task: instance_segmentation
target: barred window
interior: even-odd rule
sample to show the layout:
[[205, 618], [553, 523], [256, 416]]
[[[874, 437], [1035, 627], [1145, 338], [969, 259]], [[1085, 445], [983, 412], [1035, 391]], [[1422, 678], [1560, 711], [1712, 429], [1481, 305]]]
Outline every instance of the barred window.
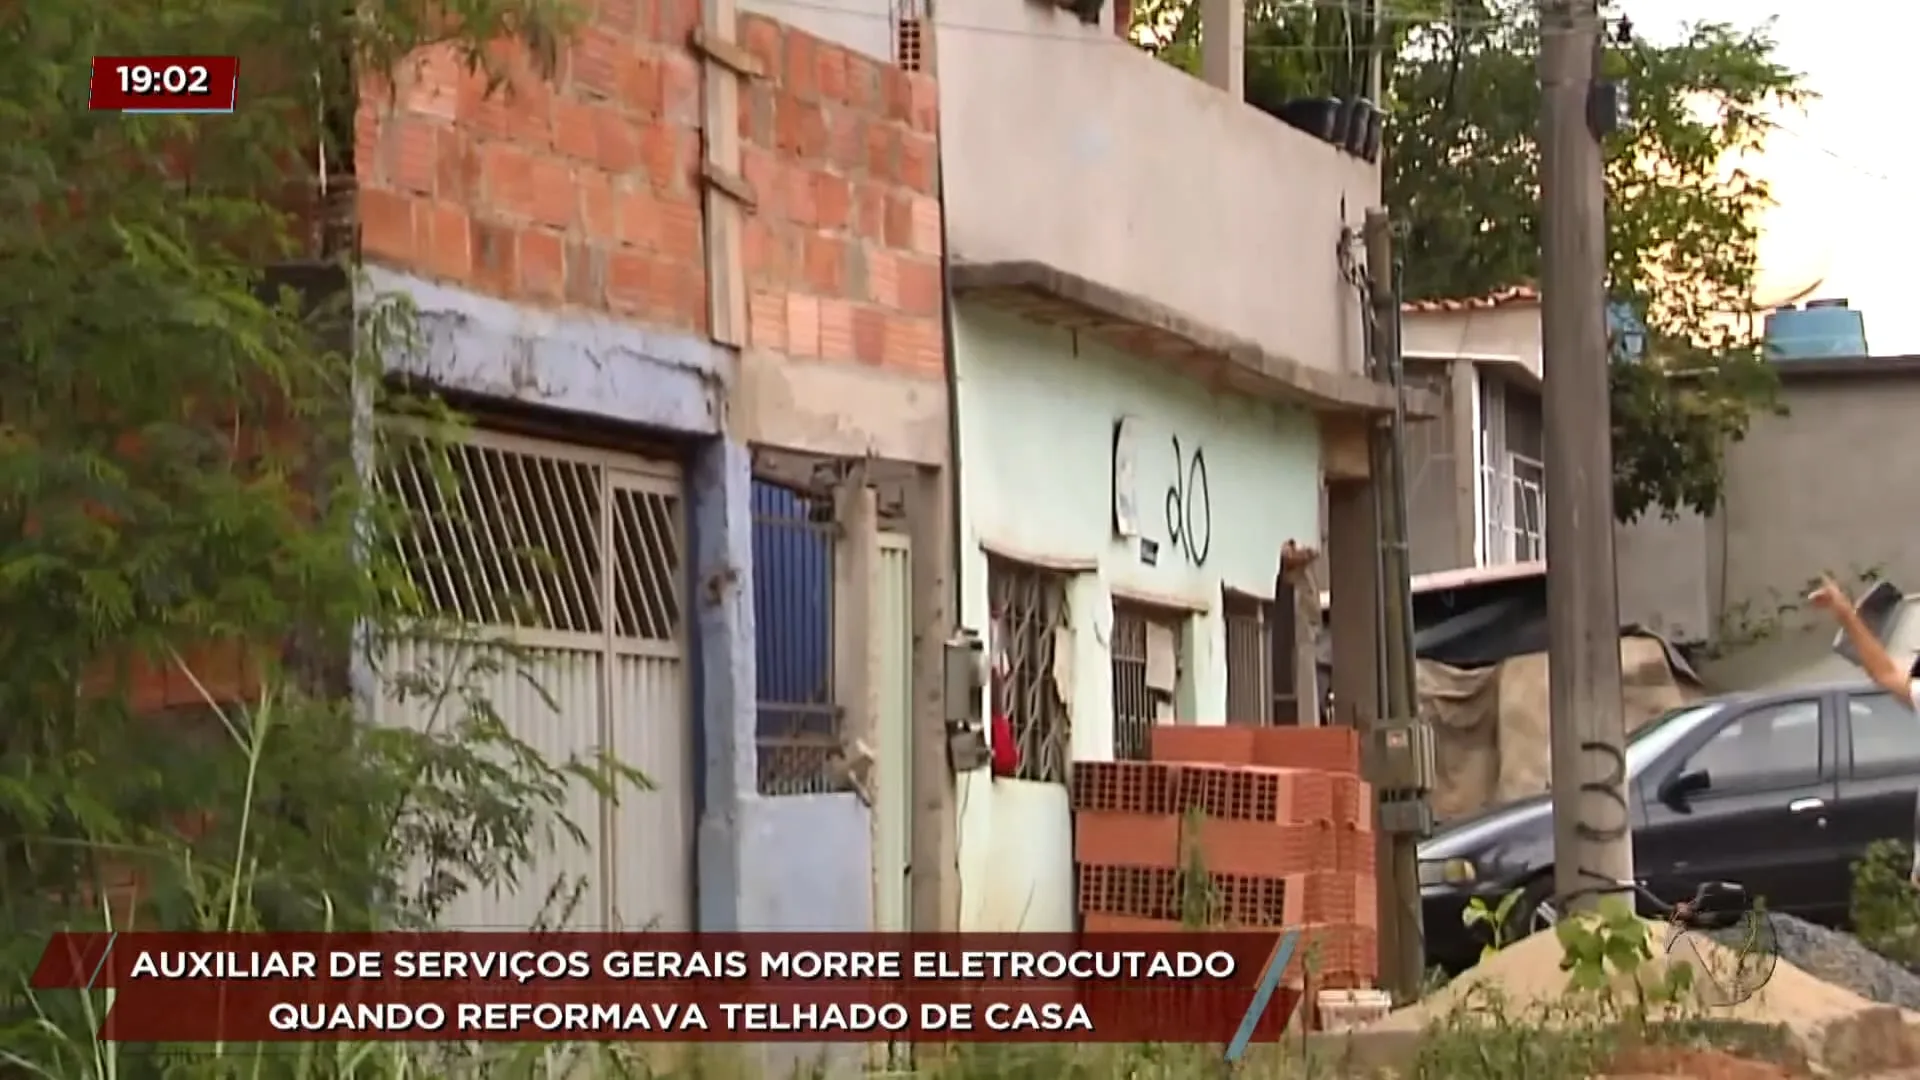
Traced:
[[1310, 580], [1304, 591], [1293, 582], [1277, 575], [1274, 602], [1264, 607], [1268, 663], [1265, 692], [1271, 704], [1266, 722], [1282, 726], [1298, 725], [1300, 716], [1299, 635], [1302, 618], [1319, 618], [1318, 593]]
[[1263, 726], [1276, 722], [1276, 704], [1272, 690], [1272, 648], [1269, 610], [1273, 605], [1244, 593], [1226, 589], [1223, 599], [1226, 663], [1227, 723]]
[[991, 611], [994, 709], [1007, 715], [1019, 752], [1018, 778], [1059, 783], [1067, 782], [1070, 757], [1070, 731], [1067, 710], [1055, 680], [1056, 655], [1067, 614], [1067, 574], [1045, 568], [996, 557], [989, 559], [988, 576]]
[[[1184, 663], [1179, 641], [1185, 614], [1138, 603], [1115, 600], [1110, 649], [1114, 727], [1114, 755], [1116, 760], [1146, 760], [1150, 757], [1152, 727], [1158, 722], [1172, 721], [1174, 687]], [[1169, 654], [1156, 665], [1156, 648], [1169, 649]], [[1156, 636], [1165, 644], [1155, 647]]]
[[751, 491], [757, 686], [757, 792], [771, 796], [810, 794], [849, 790], [848, 779], [834, 767], [841, 748], [843, 718], [834, 683], [834, 572], [836, 536], [829, 500], [806, 495], [769, 481], [755, 479]]

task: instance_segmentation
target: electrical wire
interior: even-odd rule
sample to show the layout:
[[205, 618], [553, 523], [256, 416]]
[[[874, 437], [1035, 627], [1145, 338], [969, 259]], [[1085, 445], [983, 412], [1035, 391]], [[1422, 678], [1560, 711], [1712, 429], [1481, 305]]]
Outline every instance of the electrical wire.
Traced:
[[[1115, 35], [1045, 31], [953, 21], [942, 18], [933, 20], [939, 32], [1019, 39], [1032, 39], [1107, 48], [1117, 43], [1143, 47], [1141, 43]], [[1743, 119], [1788, 137], [1866, 177], [1885, 183], [1908, 182], [1862, 165], [1791, 126], [1747, 108], [1723, 102], [1721, 106], [1741, 115]], [[1427, 11], [1387, 6], [1381, 10], [1387, 18], [1411, 25], [1470, 32], [1475, 31], [1517, 29], [1527, 23], [1527, 15], [1463, 20], [1437, 20]], [[1358, 55], [1364, 49], [1358, 44], [1318, 44], [1310, 43], [1264, 44], [1243, 45], [1242, 54], [1252, 56]], [[765, 8], [814, 11], [839, 17], [894, 21], [896, 16], [888, 12], [852, 10], [817, 0], [758, 0]], [[1616, 47], [1644, 47], [1643, 43], [1632, 37], [1633, 25], [1629, 16], [1603, 18]], [[1350, 0], [1294, 0], [1293, 8], [1352, 11]], [[1550, 28], [1542, 32], [1568, 32]]]
[[[1111, 34], [1089, 34], [1083, 26], [1079, 32], [1054, 32], [964, 22], [935, 17], [931, 22], [937, 31], [1007, 38], [1040, 39], [1106, 48], [1116, 43], [1138, 45], [1135, 41]], [[1388, 19], [1411, 25], [1443, 26], [1463, 30], [1513, 29], [1525, 23], [1521, 18], [1492, 18], [1451, 21], [1434, 19], [1430, 13], [1389, 7], [1383, 12]], [[855, 18], [895, 22], [898, 16], [890, 12], [847, 9], [817, 0], [758, 0], [757, 6], [767, 9], [807, 10], [830, 14], [838, 18]], [[1247, 45], [1242, 50], [1249, 55], [1356, 54], [1365, 52], [1364, 42], [1351, 44], [1321, 44]], [[1350, 0], [1294, 0], [1291, 7], [1352, 12]]]
[[[1723, 109], [1747, 122], [1773, 133], [1783, 134], [1795, 139], [1810, 149], [1868, 178], [1888, 183], [1902, 183], [1892, 177], [1864, 166], [1796, 129], [1756, 110], [1721, 99], [1718, 103]], [[1632, 19], [1628, 16], [1622, 15], [1607, 20], [1613, 32], [1608, 43], [1621, 50], [1631, 50], [1644, 57], [1647, 44], [1634, 35]]]
[[[932, 20], [937, 31], [995, 37], [1046, 40], [1104, 48], [1119, 43], [1142, 47], [1142, 43], [1116, 35], [1044, 31], [952, 21], [941, 17]], [[1531, 11], [1519, 11], [1507, 16], [1466, 19], [1436, 19], [1431, 11], [1385, 4], [1373, 13], [1406, 25], [1463, 32], [1519, 29], [1530, 21]], [[1865, 167], [1793, 128], [1749, 109], [1722, 103], [1751, 122], [1800, 141], [1808, 147], [1869, 178], [1889, 183], [1906, 182]], [[1310, 43], [1268, 44], [1246, 44], [1239, 52], [1252, 56], [1358, 55], [1365, 50], [1361, 43], [1316, 44]], [[817, 0], [758, 0], [765, 8], [816, 11], [840, 18], [876, 19], [891, 22], [897, 17], [891, 12], [853, 10]], [[1619, 47], [1640, 47], [1642, 43], [1633, 37], [1632, 18], [1622, 15], [1601, 17], [1612, 43]], [[1292, 0], [1288, 8], [1352, 12], [1351, 0]], [[1577, 28], [1536, 28], [1541, 33], [1580, 32]]]
[[1741, 115], [1743, 119], [1776, 133], [1787, 135], [1808, 148], [1840, 164], [1864, 177], [1889, 184], [1911, 184], [1911, 180], [1904, 181], [1865, 166], [1830, 148], [1802, 132], [1769, 117], [1744, 108], [1728, 105], [1728, 109]]

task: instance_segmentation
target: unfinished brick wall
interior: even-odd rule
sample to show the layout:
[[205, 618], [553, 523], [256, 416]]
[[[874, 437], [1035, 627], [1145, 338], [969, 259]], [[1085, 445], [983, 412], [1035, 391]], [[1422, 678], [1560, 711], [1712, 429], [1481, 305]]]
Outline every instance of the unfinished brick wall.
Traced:
[[913, 374], [938, 375], [943, 365], [940, 203], [937, 196], [937, 86], [930, 74], [902, 70], [763, 17], [744, 16], [739, 41], [764, 65], [769, 77], [743, 89], [740, 119], [745, 177], [755, 190], [758, 206], [747, 222], [743, 245], [749, 291], [749, 347], [804, 357], [865, 363]]
[[366, 260], [518, 301], [601, 311], [658, 326], [702, 332], [708, 319], [699, 181], [700, 65], [685, 45], [699, 14], [697, 0], [660, 0], [656, 4], [602, 3], [563, 51], [553, 80], [543, 80], [516, 47], [495, 48], [512, 78], [489, 98], [484, 75], [466, 72], [450, 48], [422, 52], [396, 73], [395, 87], [367, 86], [356, 121], [356, 159], [362, 255]]
[[[687, 44], [699, 13], [696, 0], [660, 0], [652, 4], [604, 3], [565, 51], [555, 79], [545, 83], [515, 56], [511, 95], [487, 100], [483, 78], [463, 72], [450, 52], [426, 53], [397, 76], [395, 89], [369, 88], [358, 116], [356, 161], [362, 248], [365, 259], [515, 300], [600, 310], [650, 324], [703, 332], [708, 320], [701, 176], [701, 61]], [[735, 38], [761, 62], [765, 76], [741, 84], [739, 118], [744, 173], [755, 202], [743, 210], [742, 254], [749, 293], [749, 347], [793, 356], [867, 363], [917, 375], [938, 375], [943, 365], [940, 209], [936, 193], [937, 92], [932, 77], [876, 61], [763, 17], [742, 15]]]

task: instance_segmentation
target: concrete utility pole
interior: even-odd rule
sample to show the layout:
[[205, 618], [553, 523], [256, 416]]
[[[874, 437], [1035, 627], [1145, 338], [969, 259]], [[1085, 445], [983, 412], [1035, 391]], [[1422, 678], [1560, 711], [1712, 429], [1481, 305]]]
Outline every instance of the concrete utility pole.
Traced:
[[1201, 0], [1201, 61], [1203, 81], [1229, 94], [1235, 102], [1245, 99], [1245, 56], [1246, 0]]
[[1575, 908], [1591, 907], [1614, 883], [1634, 880], [1625, 782], [1609, 417], [1609, 356], [1605, 319], [1606, 264], [1603, 157], [1591, 116], [1602, 26], [1595, 0], [1541, 0], [1542, 296], [1551, 759], [1557, 893]]
[[[1371, 468], [1379, 536], [1377, 548], [1380, 614], [1379, 667], [1383, 729], [1414, 725], [1418, 718], [1413, 650], [1410, 567], [1404, 472], [1404, 403], [1400, 404], [1388, 424], [1375, 427], [1370, 436]], [[1425, 968], [1417, 847], [1425, 828], [1411, 825], [1405, 817], [1411, 811], [1419, 818], [1423, 792], [1404, 790], [1404, 785], [1376, 771], [1372, 777], [1381, 807], [1376, 834], [1376, 867], [1382, 899], [1380, 925], [1381, 978], [1399, 1001], [1415, 1001], [1424, 980]], [[1385, 209], [1369, 209], [1362, 226], [1367, 262], [1374, 378], [1403, 390], [1399, 336], [1399, 295], [1396, 287], [1392, 225]]]

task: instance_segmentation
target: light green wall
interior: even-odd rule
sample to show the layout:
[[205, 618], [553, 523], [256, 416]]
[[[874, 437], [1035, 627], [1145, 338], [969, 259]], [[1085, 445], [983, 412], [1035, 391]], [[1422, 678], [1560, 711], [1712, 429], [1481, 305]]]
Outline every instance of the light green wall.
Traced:
[[[1222, 586], [1270, 597], [1280, 548], [1288, 538], [1312, 545], [1319, 535], [1319, 447], [1316, 424], [1308, 412], [1210, 393], [1198, 384], [1076, 335], [967, 305], [956, 311], [959, 437], [961, 624], [985, 632], [989, 622], [985, 548], [1033, 561], [1086, 565], [1070, 587], [1068, 616], [1073, 645], [1067, 680], [1075, 759], [1112, 758], [1111, 688], [1107, 647], [1114, 591], [1195, 611], [1182, 641], [1186, 664], [1178, 705], [1183, 722], [1224, 723], [1226, 682]], [[963, 927], [984, 930], [1058, 930], [1070, 928], [1072, 912], [1071, 835], [1064, 788], [990, 778], [982, 772], [963, 777], [960, 795]], [[1211, 499], [1211, 535], [1204, 563], [1196, 566], [1169, 536], [1167, 494], [1175, 479], [1174, 436], [1186, 457], [1203, 450]], [[1144, 564], [1138, 541], [1115, 536], [1112, 511], [1114, 427], [1124, 415], [1140, 429], [1136, 488], [1142, 536], [1160, 543], [1156, 565]]]

